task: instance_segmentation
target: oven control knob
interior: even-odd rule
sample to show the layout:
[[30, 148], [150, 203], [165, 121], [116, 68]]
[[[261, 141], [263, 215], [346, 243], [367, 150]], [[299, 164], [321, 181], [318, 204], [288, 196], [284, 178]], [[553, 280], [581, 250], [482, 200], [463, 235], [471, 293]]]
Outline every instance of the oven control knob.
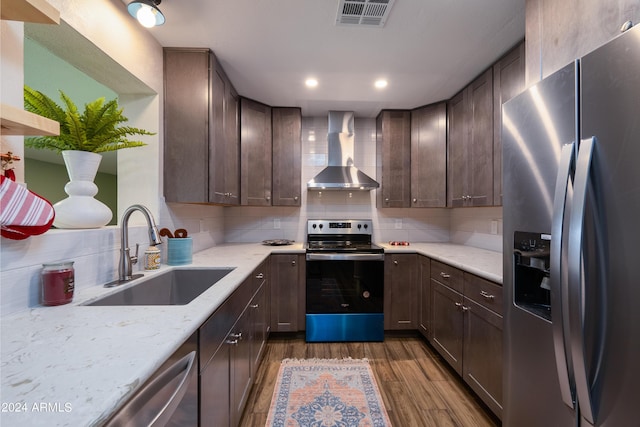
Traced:
[[323, 228], [323, 224], [319, 224], [319, 228], [322, 229]]
[[368, 291], [364, 291], [362, 295], [363, 297], [363, 298], [367, 299], [370, 298], [370, 292]]
[[362, 224], [358, 224], [357, 227], [359, 229], [363, 228], [362, 227]]
[[368, 224], [364, 224], [364, 228], [367, 229], [368, 228]]
[[312, 228], [315, 229], [316, 229], [317, 225], [316, 224], [312, 224]]

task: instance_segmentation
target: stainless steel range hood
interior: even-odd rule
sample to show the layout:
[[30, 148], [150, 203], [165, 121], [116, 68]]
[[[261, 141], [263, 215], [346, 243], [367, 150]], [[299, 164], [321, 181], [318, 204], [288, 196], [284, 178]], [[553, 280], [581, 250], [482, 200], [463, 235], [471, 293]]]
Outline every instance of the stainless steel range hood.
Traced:
[[307, 183], [307, 188], [313, 190], [363, 190], [367, 191], [379, 188], [379, 184], [373, 179], [354, 167], [354, 112], [334, 111], [329, 111], [328, 142], [328, 166]]

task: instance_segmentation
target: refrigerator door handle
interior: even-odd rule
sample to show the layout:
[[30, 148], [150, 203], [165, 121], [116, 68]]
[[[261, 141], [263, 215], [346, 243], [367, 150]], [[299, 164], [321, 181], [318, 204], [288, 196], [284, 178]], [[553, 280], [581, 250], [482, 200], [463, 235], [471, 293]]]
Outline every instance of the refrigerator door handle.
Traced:
[[585, 302], [583, 268], [583, 250], [584, 222], [586, 210], [587, 194], [595, 141], [595, 136], [581, 141], [576, 167], [574, 190], [574, 199], [569, 226], [569, 233], [568, 272], [571, 307], [570, 331], [571, 335], [571, 350], [577, 394], [581, 416], [593, 425], [595, 421], [594, 408], [587, 368], [585, 318]]
[[550, 258], [551, 315], [555, 358], [561, 394], [564, 403], [570, 408], [575, 409], [575, 387], [570, 377], [569, 362], [567, 355], [569, 333], [565, 333], [564, 325], [568, 319], [568, 285], [563, 276], [563, 268], [562, 261], [565, 257], [566, 248], [563, 244], [565, 213], [565, 206], [569, 189], [569, 183], [574, 165], [576, 143], [572, 142], [563, 146], [556, 181], [553, 208]]

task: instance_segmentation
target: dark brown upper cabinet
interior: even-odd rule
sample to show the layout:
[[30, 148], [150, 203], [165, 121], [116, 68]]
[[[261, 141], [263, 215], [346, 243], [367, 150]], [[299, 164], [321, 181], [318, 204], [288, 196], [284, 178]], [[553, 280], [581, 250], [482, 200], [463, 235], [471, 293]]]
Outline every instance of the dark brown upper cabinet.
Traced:
[[377, 116], [376, 127], [376, 140], [378, 156], [381, 162], [377, 168], [377, 177], [380, 187], [377, 191], [377, 207], [388, 208], [401, 208], [410, 206], [411, 184], [411, 112], [406, 110], [384, 110]]
[[447, 129], [446, 103], [442, 102], [415, 109], [411, 113], [411, 207], [446, 207], [447, 151], [446, 129]]
[[258, 206], [271, 206], [272, 190], [272, 134], [271, 107], [247, 98], [241, 97], [240, 106], [241, 135], [240, 139], [241, 153], [241, 205]]
[[301, 127], [302, 117], [300, 108], [290, 107], [273, 107], [272, 113], [273, 160], [272, 169], [273, 182], [272, 187], [272, 206], [301, 206]]
[[176, 48], [164, 48], [164, 68], [165, 88], [164, 111], [164, 193], [166, 202], [239, 204], [239, 180], [238, 95], [213, 53], [208, 49]]

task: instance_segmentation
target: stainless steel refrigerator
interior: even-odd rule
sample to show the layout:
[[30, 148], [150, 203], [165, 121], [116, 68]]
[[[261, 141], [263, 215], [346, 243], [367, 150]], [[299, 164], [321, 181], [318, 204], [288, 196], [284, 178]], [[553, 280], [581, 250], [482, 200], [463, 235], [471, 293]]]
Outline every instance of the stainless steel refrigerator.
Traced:
[[503, 123], [504, 213], [505, 371], [503, 425], [508, 427], [547, 426], [640, 426], [640, 29], [638, 25], [526, 90], [503, 105]]

